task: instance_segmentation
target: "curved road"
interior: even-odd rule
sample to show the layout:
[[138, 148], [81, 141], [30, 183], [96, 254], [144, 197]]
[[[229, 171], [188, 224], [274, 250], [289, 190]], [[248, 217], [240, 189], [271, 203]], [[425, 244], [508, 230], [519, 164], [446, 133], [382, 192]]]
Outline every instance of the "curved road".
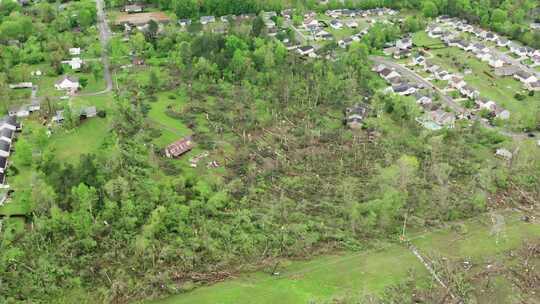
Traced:
[[[413, 80], [424, 85], [429, 88], [439, 93], [443, 102], [449, 107], [453, 110], [458, 113], [465, 113], [470, 112], [458, 103], [454, 101], [451, 97], [445, 94], [442, 90], [435, 86], [429, 81], [413, 71], [404, 66], [380, 56], [369, 56], [370, 60], [378, 64], [383, 64], [395, 70], [408, 78]], [[481, 119], [481, 123], [487, 128], [495, 130], [504, 136], [511, 137], [515, 140], [524, 140], [528, 138], [527, 134], [519, 132], [514, 132], [502, 130], [496, 128], [490, 125]], [[534, 135], [539, 136], [539, 133]]]

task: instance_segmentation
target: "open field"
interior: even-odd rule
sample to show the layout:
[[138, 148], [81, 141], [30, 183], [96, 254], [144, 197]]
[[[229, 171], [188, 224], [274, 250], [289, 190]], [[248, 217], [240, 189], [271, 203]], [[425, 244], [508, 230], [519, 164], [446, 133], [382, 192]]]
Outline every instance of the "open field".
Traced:
[[[257, 303], [306, 303], [316, 300], [327, 300], [337, 296], [377, 294], [383, 291], [385, 287], [405, 280], [410, 269], [428, 279], [426, 271], [417, 259], [404, 246], [397, 244], [387, 244], [380, 250], [321, 257], [305, 262], [290, 262], [281, 264], [279, 276], [272, 276], [264, 272], [242, 275], [235, 279], [207, 287], [201, 287], [185, 294], [151, 302], [155, 304], [210, 303], [252, 303], [256, 299]], [[524, 240], [540, 237], [540, 225], [520, 222], [516, 213], [506, 216], [507, 224], [502, 237], [497, 244], [497, 237], [490, 234], [491, 225], [487, 216], [463, 224], [468, 232], [461, 234], [449, 229], [423, 234], [413, 239], [413, 243], [424, 253], [438, 253], [452, 259], [466, 258], [473, 261], [483, 261], [496, 258], [500, 254], [510, 249], [518, 247]]]

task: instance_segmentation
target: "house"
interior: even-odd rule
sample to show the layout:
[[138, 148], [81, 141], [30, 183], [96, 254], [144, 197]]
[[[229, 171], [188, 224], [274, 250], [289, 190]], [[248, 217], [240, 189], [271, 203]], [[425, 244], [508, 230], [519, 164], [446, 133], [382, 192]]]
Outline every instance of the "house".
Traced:
[[518, 67], [511, 65], [509, 66], [504, 66], [496, 68], [495, 69], [495, 74], [498, 76], [512, 76], [517, 73], [520, 69]]
[[69, 54], [72, 56], [79, 56], [81, 53], [81, 49], [79, 48], [69, 48]]
[[513, 53], [521, 57], [525, 57], [527, 56], [529, 51], [528, 50], [526, 47], [520, 47], [515, 49], [514, 49]]
[[459, 90], [460, 89], [465, 86], [466, 86], [466, 82], [463, 79], [463, 78], [456, 76], [452, 76], [449, 81], [449, 85], [454, 88]]
[[0, 173], [5, 173], [6, 170], [8, 165], [8, 159], [9, 158], [0, 156]]
[[498, 68], [503, 67], [505, 63], [501, 58], [492, 56], [488, 61], [490, 66], [494, 68]]
[[6, 141], [7, 142], [12, 143], [12, 141], [14, 137], [15, 131], [12, 130], [7, 128], [3, 128], [5, 129], [0, 130], [0, 140]]
[[531, 29], [536, 30], [540, 30], [540, 23], [531, 23], [530, 26]]
[[17, 106], [13, 107], [8, 110], [8, 114], [9, 116], [18, 117], [27, 117], [30, 115], [30, 111], [28, 110], [28, 106], [24, 105], [20, 106]]
[[430, 62], [426, 61], [426, 63], [424, 65], [424, 69], [426, 72], [435, 73], [439, 70], [440, 70], [440, 67], [437, 65], [433, 64]]
[[314, 53], [315, 50], [313, 46], [304, 46], [297, 48], [297, 52], [301, 55], [303, 56], [307, 56], [313, 53]]
[[540, 91], [540, 79], [539, 81], [527, 83], [526, 86], [529, 91]]
[[436, 27], [427, 30], [428, 32], [428, 36], [432, 38], [440, 38], [442, 36], [443, 32], [443, 31], [440, 27]]
[[313, 30], [318, 28], [319, 27], [319, 23], [316, 19], [310, 18], [308, 18], [304, 20], [303, 25], [304, 28], [309, 30]]
[[444, 111], [440, 109], [428, 112], [422, 117], [417, 118], [416, 121], [420, 123], [424, 127], [430, 130], [439, 130], [445, 127], [449, 128], [453, 128], [455, 123], [455, 116], [452, 114]]
[[415, 96], [416, 102], [424, 107], [432, 104], [432, 99], [429, 97], [419, 93], [416, 93]]
[[353, 42], [353, 39], [349, 37], [338, 41], [338, 46], [342, 48], [345, 48]]
[[69, 91], [74, 92], [78, 90], [80, 86], [78, 79], [78, 78], [65, 75], [55, 83], [55, 88], [58, 90], [65, 90]]
[[6, 128], [7, 128], [14, 131], [20, 131], [22, 128], [21, 124], [17, 122], [16, 116], [5, 116], [1, 119], [0, 120], [0, 130]]
[[486, 52], [476, 52], [476, 57], [480, 60], [481, 60], [485, 62], [490, 60], [492, 56], [490, 53]]
[[408, 37], [404, 38], [403, 38], [396, 41], [396, 47], [400, 49], [408, 49], [412, 48], [412, 39]]
[[486, 32], [484, 36], [485, 39], [489, 41], [496, 41], [498, 37], [494, 33], [490, 32]]
[[64, 61], [62, 61], [62, 63], [70, 65], [70, 67], [74, 70], [78, 70], [82, 67], [83, 61], [82, 59], [78, 57], [75, 57], [70, 60]]
[[192, 21], [190, 20], [192, 19], [179, 19], [178, 22], [179, 25], [183, 27], [186, 26], [190, 25]]
[[510, 41], [507, 39], [503, 37], [499, 37], [497, 40], [497, 46], [501, 47], [505, 47], [509, 45]]
[[129, 30], [133, 26], [141, 28], [149, 24], [150, 21], [153, 21], [159, 24], [164, 24], [170, 22], [171, 19], [165, 13], [161, 12], [148, 12], [144, 13], [135, 13], [131, 14], [125, 13], [118, 15], [115, 21], [115, 25], [122, 26]]
[[439, 72], [438, 70], [436, 74], [435, 72], [435, 77], [439, 80], [449, 80], [452, 76], [453, 75], [444, 70], [440, 70]]
[[264, 21], [266, 27], [270, 29], [273, 28], [277, 27], [276, 26], [276, 24], [273, 20], [269, 19]]
[[388, 68], [385, 68], [379, 72], [380, 76], [387, 80], [394, 77], [401, 77], [401, 75], [397, 72]]
[[135, 4], [131, 4], [129, 5], [125, 5], [124, 7], [124, 11], [129, 14], [134, 13], [139, 13], [143, 12], [143, 7], [141, 5]]
[[411, 56], [411, 51], [408, 49], [396, 49], [393, 53], [393, 57], [396, 59], [400, 59], [407, 58]]
[[497, 148], [495, 155], [500, 158], [502, 158], [506, 160], [511, 160], [513, 156], [513, 154], [508, 150], [503, 148], [499, 148], [498, 150]]
[[167, 146], [164, 151], [166, 157], [171, 158], [176, 158], [188, 152], [193, 149], [193, 144], [192, 137], [188, 136], [173, 143]]
[[346, 22], [347, 27], [352, 28], [356, 28], [358, 27], [358, 23], [354, 20], [350, 20]]
[[459, 91], [462, 95], [467, 97], [471, 99], [475, 99], [479, 97], [479, 92], [470, 86], [468, 85], [466, 85], [460, 88], [459, 87]]
[[289, 19], [289, 21], [292, 17], [294, 12], [294, 9], [292, 9], [288, 8], [290, 9], [285, 9], [280, 12], [280, 13], [285, 19]]
[[329, 40], [333, 38], [332, 34], [329, 33], [323, 30], [322, 30], [318, 32], [317, 32], [314, 36], [316, 40]]
[[488, 51], [487, 47], [483, 44], [479, 43], [474, 43], [472, 47], [472, 51], [476, 53], [486, 53]]
[[387, 65], [381, 64], [379, 64], [372, 67], [372, 69], [373, 72], [379, 73], [388, 67], [385, 66]]
[[345, 112], [346, 118], [346, 123], [349, 128], [354, 129], [360, 128], [364, 119], [368, 116], [368, 109], [367, 105], [363, 104], [357, 104], [352, 107], [347, 108]]
[[533, 83], [539, 80], [532, 74], [528, 72], [521, 70], [520, 70], [514, 74], [514, 78], [515, 78], [525, 84], [532, 83]]
[[398, 84], [400, 85], [395, 85], [390, 87], [392, 92], [402, 96], [407, 96], [413, 94], [417, 91], [416, 88], [408, 84]]
[[3, 140], [0, 140], [0, 157], [4, 157], [5, 158], [9, 157], [11, 150], [11, 143]]
[[425, 60], [425, 58], [423, 56], [419, 55], [413, 58], [413, 62], [411, 62], [415, 65], [420, 65], [424, 64]]
[[215, 21], [215, 16], [201, 16], [200, 19], [200, 23], [203, 25], [209, 24], [210, 23], [214, 23]]
[[88, 106], [90, 107], [86, 107], [82, 109], [81, 110], [80, 117], [84, 119], [85, 118], [91, 118], [96, 116], [97, 114], [97, 110], [95, 106]]
[[338, 20], [334, 19], [332, 20], [331, 20], [329, 24], [331, 25], [329, 26], [335, 29], [339, 29], [343, 28], [343, 24]]

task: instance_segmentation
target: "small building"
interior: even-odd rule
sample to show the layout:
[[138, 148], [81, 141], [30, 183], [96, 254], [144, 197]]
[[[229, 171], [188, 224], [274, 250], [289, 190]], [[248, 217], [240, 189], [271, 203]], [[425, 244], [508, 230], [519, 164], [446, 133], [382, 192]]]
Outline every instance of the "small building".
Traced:
[[32, 82], [21, 82], [19, 83], [13, 84], [9, 84], [9, 88], [12, 89], [21, 89], [32, 88], [33, 86]]
[[514, 78], [515, 78], [525, 84], [532, 83], [533, 83], [539, 80], [532, 74], [528, 72], [521, 70], [520, 70], [514, 74]]
[[83, 119], [95, 117], [97, 114], [97, 110], [95, 106], [91, 106], [81, 109], [80, 117]]
[[401, 83], [403, 84], [394, 85], [390, 87], [392, 92], [402, 96], [406, 96], [414, 94], [417, 90], [415, 87], [410, 85], [406, 83]]
[[69, 48], [69, 54], [72, 56], [79, 56], [81, 53], [81, 48], [75, 47], [77, 48]]
[[134, 13], [139, 13], [143, 12], [143, 6], [141, 5], [135, 4], [131, 4], [129, 5], [125, 5], [124, 7], [124, 11], [129, 14]]
[[30, 111], [28, 110], [28, 106], [24, 105], [22, 106], [16, 106], [9, 109], [8, 112], [9, 116], [18, 117], [20, 118], [27, 117], [30, 115]]
[[82, 59], [78, 57], [75, 57], [70, 60], [62, 61], [62, 63], [67, 64], [74, 70], [78, 70], [82, 67], [83, 63], [83, 61]]
[[346, 22], [347, 27], [352, 28], [356, 28], [358, 27], [358, 23], [354, 20], [353, 19]]
[[11, 148], [11, 143], [3, 140], [0, 140], [0, 157], [2, 157], [6, 158], [10, 156]]
[[526, 86], [529, 91], [540, 91], [540, 79], [539, 81], [528, 83], [527, 82]]
[[192, 19], [179, 19], [178, 22], [179, 25], [183, 27], [186, 26], [190, 25], [192, 21], [190, 20]]
[[347, 108], [345, 111], [346, 118], [345, 121], [347, 126], [352, 129], [357, 129], [361, 127], [364, 119], [368, 116], [369, 109], [367, 105], [363, 104], [357, 104], [352, 107]]
[[193, 144], [192, 137], [188, 136], [173, 143], [167, 146], [164, 151], [166, 157], [171, 158], [177, 158], [193, 149]]
[[6, 157], [0, 156], [0, 173], [5, 173], [6, 170], [8, 165], [8, 158]]
[[13, 138], [15, 133], [16, 132], [7, 128], [3, 128], [5, 129], [0, 130], [0, 140], [6, 141], [7, 142], [12, 143]]
[[55, 83], [55, 88], [58, 90], [64, 90], [74, 92], [78, 90], [80, 86], [78, 79], [78, 78], [66, 75], [61, 78]]
[[515, 74], [519, 71], [519, 68], [515, 66], [511, 65], [509, 66], [503, 66], [496, 68], [495, 69], [495, 74], [498, 76], [512, 76]]
[[497, 148], [495, 155], [500, 158], [507, 160], [511, 160], [513, 156], [512, 152], [511, 152], [508, 150], [503, 148], [499, 148], [498, 150]]
[[341, 29], [343, 28], [343, 24], [338, 20], [334, 19], [332, 20], [331, 20], [329, 24], [331, 25], [329, 26], [335, 29]]
[[303, 56], [308, 56], [313, 53], [315, 52], [315, 50], [313, 46], [311, 46], [307, 45], [309, 46], [302, 46], [297, 48], [298, 53]]
[[403, 38], [396, 41], [396, 47], [400, 49], [408, 49], [412, 48], [413, 44], [412, 39], [409, 37], [405, 37], [407, 38]]

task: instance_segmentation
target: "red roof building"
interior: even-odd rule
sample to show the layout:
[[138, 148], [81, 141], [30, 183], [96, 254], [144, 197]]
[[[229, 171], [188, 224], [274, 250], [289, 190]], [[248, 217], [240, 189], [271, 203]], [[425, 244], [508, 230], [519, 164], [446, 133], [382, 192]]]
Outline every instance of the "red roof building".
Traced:
[[192, 137], [188, 136], [169, 145], [165, 148], [165, 155], [169, 158], [175, 158], [180, 156], [189, 151], [193, 148], [193, 144]]

